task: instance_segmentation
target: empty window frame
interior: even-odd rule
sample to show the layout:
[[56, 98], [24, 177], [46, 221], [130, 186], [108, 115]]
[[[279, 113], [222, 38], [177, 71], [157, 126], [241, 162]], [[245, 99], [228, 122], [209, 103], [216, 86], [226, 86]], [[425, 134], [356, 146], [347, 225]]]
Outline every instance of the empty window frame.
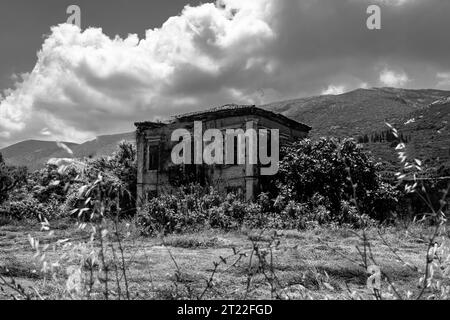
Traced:
[[148, 164], [147, 169], [150, 170], [157, 170], [159, 169], [160, 157], [160, 149], [158, 145], [150, 145], [148, 148], [147, 158], [148, 160]]

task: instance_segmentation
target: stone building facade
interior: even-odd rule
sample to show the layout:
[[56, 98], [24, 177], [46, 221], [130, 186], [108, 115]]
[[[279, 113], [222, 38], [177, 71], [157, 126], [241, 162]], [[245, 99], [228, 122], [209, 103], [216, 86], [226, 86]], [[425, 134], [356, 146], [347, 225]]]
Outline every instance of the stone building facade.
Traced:
[[218, 108], [175, 116], [168, 122], [140, 122], [135, 124], [137, 128], [136, 135], [138, 166], [138, 205], [144, 200], [162, 193], [170, 193], [179, 185], [184, 182], [196, 182], [213, 186], [221, 191], [242, 193], [248, 199], [254, 198], [263, 188], [260, 172], [260, 165], [251, 164], [247, 162], [242, 165], [234, 164], [208, 165], [202, 164], [174, 165], [171, 156], [172, 149], [178, 142], [171, 141], [172, 132], [177, 129], [182, 128], [194, 133], [194, 122], [201, 121], [203, 130], [214, 128], [223, 131], [227, 129], [266, 129], [278, 129], [280, 145], [292, 142], [307, 137], [311, 127], [293, 120], [282, 115], [250, 105], [226, 105]]

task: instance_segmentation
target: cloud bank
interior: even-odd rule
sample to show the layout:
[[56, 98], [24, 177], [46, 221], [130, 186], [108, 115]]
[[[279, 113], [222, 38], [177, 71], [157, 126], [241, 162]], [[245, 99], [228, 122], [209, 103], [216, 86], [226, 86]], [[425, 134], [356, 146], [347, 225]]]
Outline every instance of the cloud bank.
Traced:
[[266, 0], [221, 0], [214, 4], [210, 3], [194, 7], [186, 6], [179, 15], [168, 19], [159, 29], [147, 30], [144, 39], [132, 34], [125, 38], [110, 38], [97, 28], [79, 29], [75, 26], [64, 24], [52, 27], [39, 52], [36, 65], [29, 73], [18, 76], [15, 87], [4, 91], [0, 99], [0, 147], [25, 139], [52, 139], [81, 142], [98, 134], [132, 130], [134, 121], [153, 120], [182, 112], [230, 103], [262, 103], [324, 93], [337, 94], [360, 87], [381, 86], [436, 87], [450, 90], [450, 43], [446, 41], [450, 27], [450, 1], [430, 0], [378, 1], [382, 8], [382, 30], [372, 32], [366, 28], [368, 0], [290, 0], [286, 1]]

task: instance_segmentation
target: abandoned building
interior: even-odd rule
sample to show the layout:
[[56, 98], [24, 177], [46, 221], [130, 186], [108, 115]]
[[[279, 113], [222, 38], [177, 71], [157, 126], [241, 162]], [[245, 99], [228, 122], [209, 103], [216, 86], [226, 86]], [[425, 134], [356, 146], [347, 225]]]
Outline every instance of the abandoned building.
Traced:
[[311, 127], [288, 118], [283, 115], [259, 108], [252, 105], [226, 105], [214, 109], [175, 116], [167, 122], [143, 122], [135, 123], [136, 127], [137, 159], [138, 159], [137, 194], [139, 203], [148, 198], [159, 194], [168, 193], [174, 190], [180, 185], [187, 182], [194, 182], [213, 186], [221, 191], [242, 193], [248, 200], [253, 198], [264, 189], [260, 172], [261, 166], [257, 164], [226, 164], [218, 165], [192, 164], [174, 165], [171, 159], [171, 150], [177, 143], [170, 140], [173, 131], [180, 128], [193, 132], [195, 121], [202, 121], [202, 130], [214, 128], [223, 132], [228, 129], [240, 129], [244, 131], [250, 127], [256, 130], [261, 129], [278, 129], [280, 146], [307, 137]]

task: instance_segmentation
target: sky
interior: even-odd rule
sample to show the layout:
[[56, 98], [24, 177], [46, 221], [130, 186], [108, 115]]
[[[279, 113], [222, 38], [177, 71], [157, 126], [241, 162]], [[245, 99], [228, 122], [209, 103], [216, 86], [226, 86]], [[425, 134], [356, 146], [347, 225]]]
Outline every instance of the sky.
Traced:
[[[381, 87], [428, 88], [450, 90], [450, 0], [221, 0], [216, 2], [176, 0], [106, 0], [84, 1], [49, 0], [2, 0], [0, 6], [0, 148], [27, 139], [54, 140], [84, 142], [98, 135], [131, 131], [135, 121], [163, 119], [174, 114], [214, 107], [228, 103], [260, 104], [322, 94], [338, 94], [359, 88]], [[374, 4], [381, 8], [381, 30], [368, 30], [366, 23], [368, 6]], [[68, 17], [66, 10], [71, 3], [81, 7], [81, 28], [65, 23]]]

